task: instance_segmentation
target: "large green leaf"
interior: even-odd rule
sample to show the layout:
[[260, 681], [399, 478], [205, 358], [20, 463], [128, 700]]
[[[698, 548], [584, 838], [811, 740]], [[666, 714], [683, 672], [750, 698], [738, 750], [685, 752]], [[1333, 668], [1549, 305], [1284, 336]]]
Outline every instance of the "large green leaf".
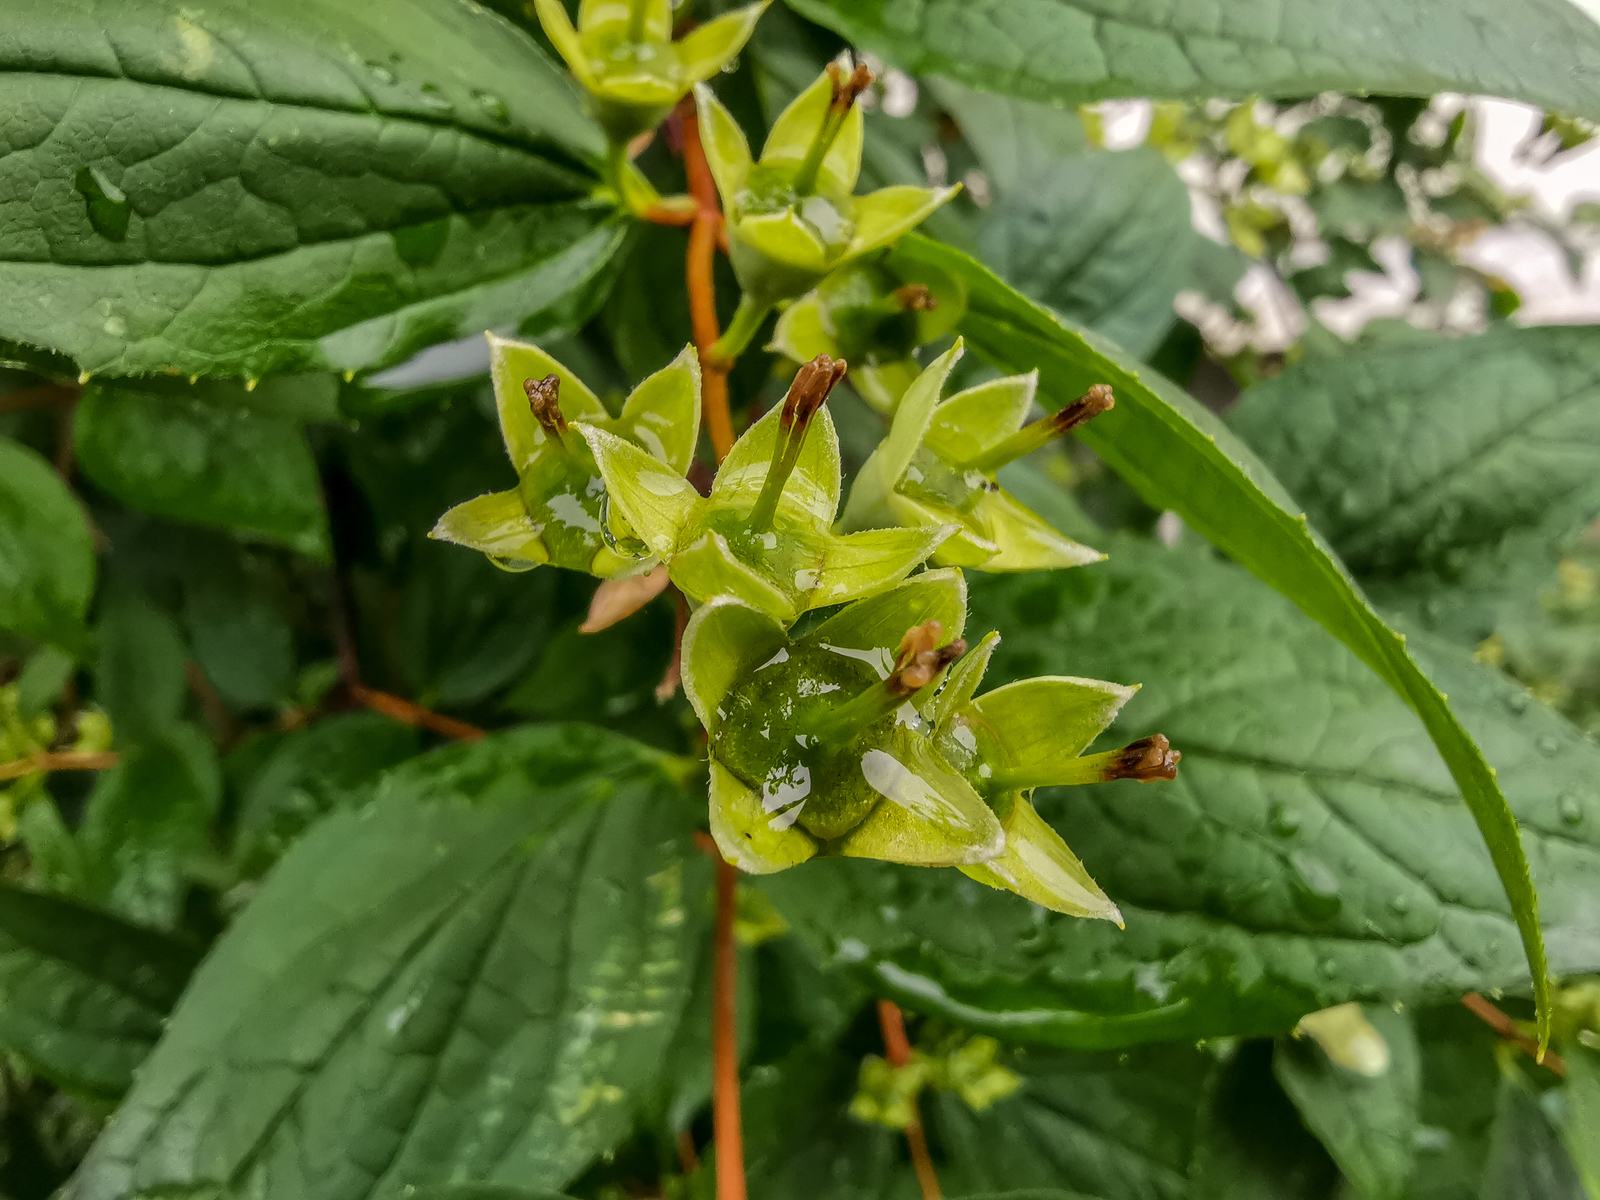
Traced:
[[[1003, 630], [990, 673], [994, 685], [1033, 674], [1069, 674], [1144, 685], [1104, 739], [1115, 744], [1160, 731], [1185, 755], [1175, 783], [1118, 783], [1040, 793], [1038, 803], [1125, 915], [1127, 929], [1047, 914], [954, 874], [821, 859], [762, 881], [788, 920], [831, 961], [856, 962], [903, 1004], [1006, 1038], [1093, 1049], [1167, 1038], [1287, 1031], [1305, 1013], [1350, 1000], [1453, 1003], [1465, 990], [1528, 987], [1509, 905], [1468, 813], [1420, 724], [1351, 653], [1268, 588], [1205, 552], [1116, 539], [1105, 564], [1052, 576], [973, 579], [968, 635]], [[1600, 968], [1600, 941], [1592, 915], [1600, 893], [1600, 749], [1500, 675], [1440, 646], [1428, 658], [1473, 732], [1497, 758], [1537, 868], [1556, 968], [1566, 975]]]
[[413, 1185], [471, 1182], [562, 1187], [627, 1133], [637, 1104], [652, 1088], [688, 992], [689, 941], [704, 930], [694, 913], [710, 882], [705, 861], [689, 840], [691, 809], [651, 756], [635, 745], [581, 726], [515, 730], [417, 759], [390, 777], [368, 808], [332, 815], [293, 849], [208, 957], [122, 1108], [67, 1192], [78, 1200], [108, 1200], [163, 1188], [314, 1200], [320, 1197], [401, 1197]]
[[[1262, 457], [1377, 600], [1404, 606], [1426, 623], [1473, 643], [1492, 632], [1507, 603], [1541, 584], [1563, 541], [1600, 513], [1600, 332], [1586, 328], [1505, 329], [1473, 338], [1406, 342], [1306, 360], [1247, 392], [1229, 423]], [[1538, 572], [1531, 580], [1520, 567], [1527, 562]]]
[[79, 503], [48, 462], [28, 447], [0, 437], [0, 627], [75, 650], [81, 649], [85, 635], [83, 619], [93, 591], [96, 565], [88, 526]]
[[0, 884], [0, 1042], [58, 1085], [109, 1099], [119, 1098], [132, 1082], [133, 1072], [153, 1048], [169, 1013], [199, 957], [197, 948], [67, 901]]
[[1151, 148], [1113, 151], [1090, 149], [1075, 115], [1042, 105], [977, 92], [937, 80], [934, 94], [954, 114], [988, 175], [995, 196], [978, 234], [979, 257], [1024, 293], [1143, 357], [1154, 349], [1173, 322], [1173, 299], [1186, 283], [1198, 235], [1192, 230], [1188, 190], [1165, 159]]
[[0, 339], [59, 351], [90, 372], [257, 375], [295, 369], [363, 370], [398, 361], [426, 344], [495, 327], [568, 319], [597, 298], [584, 293], [604, 272], [623, 235], [606, 208], [587, 202], [602, 141], [561, 74], [526, 35], [484, 9], [445, 0], [369, 6], [302, 0], [221, 0], [201, 8], [179, 8], [160, 0], [18, 0], [7, 7], [0, 75]]
[[1497, 0], [1420, 0], [1402, 5], [1370, 0], [1262, 5], [1245, 0], [1155, 5], [1120, 0], [788, 0], [795, 9], [914, 73], [946, 74], [974, 87], [1060, 103], [1116, 96], [1175, 98], [1270, 96], [1301, 97], [1329, 90], [1425, 96], [1442, 91], [1486, 93], [1600, 118], [1600, 29], [1577, 5], [1561, 0], [1528, 0], [1511, 8]]
[[1543, 1026], [1550, 1010], [1548, 972], [1535, 895], [1514, 819], [1491, 766], [1441, 693], [1407, 650], [1405, 641], [1374, 612], [1337, 558], [1307, 524], [1271, 472], [1212, 415], [1180, 389], [1152, 373], [1143, 378], [1121, 352], [1090, 334], [1080, 334], [1022, 297], [965, 254], [912, 234], [902, 242], [900, 253], [963, 275], [969, 283], [969, 308], [961, 326], [974, 348], [1008, 372], [1039, 368], [1042, 396], [1063, 405], [1094, 383], [1111, 383], [1117, 396], [1117, 407], [1081, 429], [1079, 435], [1154, 507], [1176, 510], [1193, 529], [1279, 591], [1346, 644], [1405, 700], [1426, 726], [1481, 830], [1515, 914], [1530, 965]]
[[[74, 422], [77, 459], [85, 475], [95, 484], [128, 505], [148, 513], [268, 538], [315, 557], [326, 557], [331, 549], [316, 467], [302, 427], [290, 416], [261, 410], [242, 386], [212, 381], [193, 388], [164, 381], [92, 384], [83, 391]], [[302, 388], [332, 393], [322, 377], [297, 381]]]
[[1501, 1080], [1499, 1106], [1480, 1194], [1486, 1200], [1591, 1200], [1588, 1193], [1552, 1122], [1540, 1103], [1539, 1095], [1518, 1075], [1504, 1075]]

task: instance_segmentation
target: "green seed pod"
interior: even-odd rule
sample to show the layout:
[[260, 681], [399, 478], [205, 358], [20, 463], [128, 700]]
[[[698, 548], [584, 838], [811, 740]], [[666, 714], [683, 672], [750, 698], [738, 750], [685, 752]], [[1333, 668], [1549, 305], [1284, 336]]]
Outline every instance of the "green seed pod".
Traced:
[[520, 482], [514, 490], [484, 495], [455, 507], [442, 516], [429, 536], [478, 549], [507, 570], [526, 570], [545, 563], [610, 579], [650, 570], [657, 560], [618, 522], [611, 519], [603, 476], [581, 429], [604, 429], [651, 464], [650, 471], [682, 479], [693, 457], [700, 419], [700, 367], [694, 347], [688, 347], [669, 366], [644, 381], [628, 396], [620, 416], [612, 418], [593, 392], [539, 347], [490, 335], [491, 372], [504, 441]]
[[941, 400], [944, 381], [964, 350], [961, 340], [919, 375], [900, 401], [889, 433], [858, 473], [841, 526], [845, 531], [885, 525], [953, 524], [958, 530], [936, 553], [933, 562], [997, 572], [1064, 568], [1100, 560], [1103, 555], [1062, 535], [999, 486], [995, 474], [1001, 467], [1060, 436], [1112, 405], [1110, 389], [1099, 384], [1085, 397], [1057, 414], [1023, 426], [1037, 389], [1037, 373], [990, 381]]
[[871, 80], [863, 67], [848, 77], [835, 65], [799, 95], [773, 124], [759, 160], [754, 160], [739, 125], [704, 84], [695, 86], [701, 137], [727, 216], [732, 264], [745, 294], [740, 304], [745, 319], [736, 318], [720, 345], [726, 358], [736, 355], [772, 306], [804, 295], [831, 272], [892, 243], [952, 197], [959, 188], [888, 187], [860, 197], [853, 194], [861, 164], [864, 125], [856, 97]]
[[668, 0], [583, 0], [575, 30], [560, 0], [534, 0], [534, 6], [544, 31], [593, 102], [598, 120], [614, 145], [625, 145], [632, 138], [655, 127], [695, 83], [715, 77], [743, 48], [770, 0], [738, 9], [699, 26], [680, 41], [672, 41], [672, 6]]
[[577, 425], [591, 447], [612, 503], [610, 513], [614, 529], [637, 536], [667, 567], [672, 582], [695, 604], [720, 596], [733, 596], [787, 626], [808, 609], [845, 603], [890, 589], [926, 559], [954, 529], [943, 525], [865, 530], [843, 536], [832, 531], [842, 488], [837, 434], [823, 402], [842, 374], [844, 363], [820, 360], [801, 369], [784, 404], [763, 416], [738, 440], [718, 473], [709, 497], [702, 498], [680, 473], [669, 472], [637, 446], [598, 426]]
[[802, 363], [822, 354], [844, 358], [851, 363], [850, 383], [876, 411], [889, 417], [921, 370], [913, 355], [916, 348], [944, 336], [958, 324], [967, 307], [965, 282], [933, 267], [899, 265], [892, 254], [877, 261], [849, 266], [831, 275], [808, 294], [787, 307], [780, 316], [769, 349]]

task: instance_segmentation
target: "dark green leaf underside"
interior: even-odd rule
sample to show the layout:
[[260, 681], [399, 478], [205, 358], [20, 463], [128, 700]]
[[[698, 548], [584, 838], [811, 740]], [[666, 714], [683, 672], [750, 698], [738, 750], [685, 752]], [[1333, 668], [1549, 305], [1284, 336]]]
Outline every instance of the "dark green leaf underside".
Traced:
[[1302, 97], [1325, 91], [1428, 96], [1441, 91], [1487, 93], [1600, 119], [1600, 27], [1577, 6], [1561, 0], [1530, 0], [1512, 7], [1495, 0], [1428, 0], [1402, 5], [1376, 0], [1289, 0], [1269, 7], [1243, 0], [1153, 6], [1120, 0], [788, 0], [796, 10], [914, 73], [946, 74], [974, 87], [1059, 103], [1118, 96], [1181, 98], [1269, 96]]
[[96, 567], [90, 532], [80, 505], [49, 463], [32, 449], [0, 437], [0, 629], [8, 629], [73, 650], [81, 649], [85, 636], [83, 618], [92, 595]]

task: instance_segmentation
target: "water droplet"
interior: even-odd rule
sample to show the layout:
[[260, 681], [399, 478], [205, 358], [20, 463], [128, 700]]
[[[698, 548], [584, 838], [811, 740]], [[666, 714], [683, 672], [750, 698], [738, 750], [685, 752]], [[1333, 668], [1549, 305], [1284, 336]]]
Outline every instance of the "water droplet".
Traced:
[[1548, 756], [1556, 755], [1561, 750], [1561, 744], [1559, 739], [1553, 736], [1547, 735], [1539, 739], [1537, 744], [1540, 751]]
[[447, 113], [455, 111], [453, 103], [440, 94], [440, 90], [435, 84], [425, 83], [420, 87], [420, 98], [424, 106], [441, 113]]
[[1337, 976], [1340, 972], [1339, 965], [1335, 960], [1329, 959], [1324, 959], [1319, 965], [1319, 969], [1324, 976], [1331, 979]]
[[1341, 494], [1340, 501], [1340, 508], [1344, 515], [1353, 516], [1359, 513], [1362, 507], [1362, 495], [1357, 489], [1348, 489]]
[[1315, 919], [1326, 919], [1341, 911], [1340, 880], [1333, 871], [1318, 859], [1301, 852], [1294, 852], [1288, 859], [1293, 872], [1291, 883], [1296, 904], [1306, 915]]
[[1411, 899], [1405, 893], [1397, 893], [1389, 899], [1388, 904], [1389, 908], [1398, 915], [1406, 915], [1411, 909]]
[[608, 492], [601, 500], [599, 516], [600, 534], [606, 546], [621, 558], [636, 560], [648, 557], [651, 553], [646, 543], [638, 538], [619, 538], [613, 531], [609, 513], [611, 496]]
[[392, 230], [391, 238], [397, 254], [409, 266], [414, 268], [428, 265], [437, 260], [447, 241], [450, 228], [449, 219], [441, 218], [436, 220]]
[[510, 119], [509, 109], [505, 101], [495, 94], [484, 91], [476, 91], [472, 94], [477, 102], [490, 117], [497, 121], [506, 122]]
[[535, 569], [539, 563], [493, 555], [487, 555], [490, 562], [496, 567], [509, 573], [523, 573]]
[[1558, 802], [1558, 808], [1561, 818], [1566, 824], [1576, 826], [1584, 820], [1584, 811], [1583, 806], [1577, 794], [1570, 791], [1561, 796]]
[[1505, 703], [1509, 711], [1514, 715], [1520, 715], [1526, 711], [1529, 701], [1529, 696], [1524, 692], [1519, 690], [1507, 696]]
[[1283, 837], [1290, 837], [1297, 833], [1301, 824], [1301, 816], [1297, 811], [1279, 800], [1272, 804], [1270, 810], [1270, 822], [1273, 832]]
[[88, 218], [94, 230], [115, 243], [126, 240], [131, 212], [126, 194], [108, 178], [99, 167], [84, 166], [77, 173], [74, 181], [76, 189], [85, 197]]
[[368, 62], [366, 65], [372, 76], [382, 84], [391, 85], [396, 82], [396, 77], [393, 71], [381, 63]]

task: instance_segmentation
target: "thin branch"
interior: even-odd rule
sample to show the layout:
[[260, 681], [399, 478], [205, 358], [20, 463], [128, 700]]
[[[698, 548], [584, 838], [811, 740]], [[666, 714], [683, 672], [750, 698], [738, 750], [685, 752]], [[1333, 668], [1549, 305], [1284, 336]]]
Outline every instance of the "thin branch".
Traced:
[[717, 1200], [747, 1200], [747, 1191], [743, 1160], [736, 1013], [737, 959], [734, 932], [738, 870], [718, 854], [716, 858], [716, 901], [713, 970], [712, 1034], [714, 1094], [713, 1106]]
[[1518, 1028], [1514, 1020], [1477, 992], [1470, 992], [1462, 997], [1462, 1005], [1487, 1024], [1503, 1039], [1515, 1045], [1557, 1076], [1566, 1077], [1565, 1061], [1558, 1054], [1547, 1050], [1540, 1058], [1538, 1041]]
[[[905, 1131], [911, 1157], [924, 1200], [941, 1200], [942, 1195], [914, 1096], [911, 1101], [913, 1116]], [[881, 1029], [888, 1062], [895, 1067], [904, 1067], [910, 1062], [912, 1053], [905, 1029], [903, 1014], [896, 1004], [886, 998], [877, 1001]]]
[[683, 160], [690, 193], [699, 205], [690, 232], [686, 264], [686, 276], [694, 335], [702, 366], [702, 399], [705, 425], [719, 463], [728, 455], [734, 441], [726, 375], [731, 364], [712, 359], [710, 352], [720, 336], [715, 306], [714, 255], [720, 241], [726, 245], [726, 234], [715, 185], [699, 135], [697, 116], [691, 100], [676, 114], [681, 125]]
[[103, 770], [118, 766], [121, 757], [115, 752], [84, 752], [62, 751], [35, 754], [29, 757], [0, 764], [0, 783], [40, 772], [71, 770]]
[[348, 685], [352, 697], [365, 706], [390, 718], [413, 727], [420, 727], [453, 739], [470, 742], [481, 741], [485, 736], [485, 731], [475, 726], [435, 712], [397, 696], [356, 683]]
[[59, 404], [75, 399], [81, 389], [75, 386], [63, 384], [47, 384], [12, 392], [0, 397], [0, 415], [36, 407]]

